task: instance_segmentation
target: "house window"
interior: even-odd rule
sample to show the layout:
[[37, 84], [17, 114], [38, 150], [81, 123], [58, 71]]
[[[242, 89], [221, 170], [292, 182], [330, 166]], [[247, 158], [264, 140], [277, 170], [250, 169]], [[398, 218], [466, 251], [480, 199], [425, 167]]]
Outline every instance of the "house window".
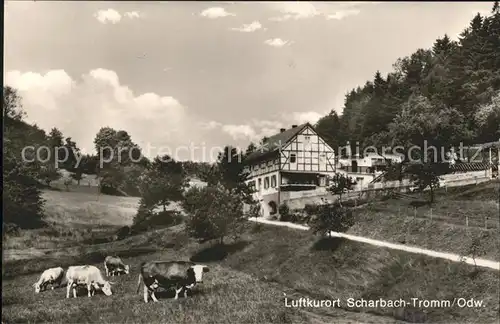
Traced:
[[293, 152], [290, 156], [290, 163], [295, 163], [296, 161], [296, 154], [294, 153]]
[[248, 183], [248, 187], [249, 187], [251, 191], [255, 191], [255, 181], [251, 181]]
[[264, 189], [268, 189], [269, 187], [269, 177], [265, 177], [264, 182]]
[[261, 189], [262, 182], [260, 178], [258, 180], [258, 190], [260, 193]]
[[276, 187], [277, 183], [276, 179], [276, 175], [273, 175], [271, 178], [271, 187], [274, 188]]

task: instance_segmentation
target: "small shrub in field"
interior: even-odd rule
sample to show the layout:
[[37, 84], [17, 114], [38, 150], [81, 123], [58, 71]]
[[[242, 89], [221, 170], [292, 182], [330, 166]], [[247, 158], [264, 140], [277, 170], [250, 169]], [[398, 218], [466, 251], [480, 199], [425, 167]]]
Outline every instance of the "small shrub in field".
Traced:
[[483, 235], [487, 236], [487, 234], [485, 233], [477, 233], [473, 234], [471, 233], [466, 240], [467, 240], [467, 242], [464, 248], [462, 253], [463, 257], [470, 257], [472, 258], [474, 262], [475, 270], [476, 272], [478, 270], [476, 262], [476, 258], [477, 258], [487, 253], [487, 251], [485, 251], [484, 247], [481, 243], [482, 239], [483, 239]]
[[289, 221], [290, 217], [290, 210], [287, 204], [281, 204], [278, 209], [279, 214], [280, 216], [280, 220], [283, 221]]
[[331, 231], [339, 232], [343, 232], [347, 231], [350, 227], [354, 225], [354, 219], [353, 214], [351, 209], [344, 207], [339, 204], [335, 204], [331, 205], [326, 205], [320, 206], [318, 213], [312, 222], [311, 227], [314, 234], [319, 234], [324, 236], [327, 233], [329, 237]]

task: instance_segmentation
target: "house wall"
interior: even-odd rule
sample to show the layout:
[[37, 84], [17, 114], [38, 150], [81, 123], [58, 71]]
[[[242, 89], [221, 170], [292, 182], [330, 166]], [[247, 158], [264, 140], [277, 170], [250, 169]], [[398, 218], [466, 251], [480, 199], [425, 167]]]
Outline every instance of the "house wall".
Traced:
[[307, 173], [320, 173], [333, 175], [335, 172], [335, 151], [310, 127], [306, 127], [286, 145], [281, 149], [280, 158], [281, 170], [286, 171], [297, 171]]
[[[272, 172], [264, 173], [255, 177], [245, 181], [246, 184], [255, 183], [255, 191], [253, 195], [254, 199], [258, 200], [262, 199], [263, 196], [277, 193], [279, 189], [279, 184], [281, 180], [279, 171], [274, 171]], [[266, 189], [266, 177], [269, 185]], [[276, 182], [271, 179], [275, 176]], [[261, 184], [259, 189], [259, 179]]]

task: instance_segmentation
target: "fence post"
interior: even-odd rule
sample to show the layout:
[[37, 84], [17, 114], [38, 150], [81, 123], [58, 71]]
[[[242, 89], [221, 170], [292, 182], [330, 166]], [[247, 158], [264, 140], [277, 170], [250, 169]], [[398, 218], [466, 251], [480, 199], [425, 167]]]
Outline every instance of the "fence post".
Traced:
[[432, 223], [433, 211], [432, 213], [432, 208], [430, 208], [430, 219]]
[[414, 207], [414, 218], [416, 218], [416, 216], [417, 212], [416, 207]]
[[466, 215], [466, 226], [467, 228], [469, 223], [468, 216], [469, 215]]

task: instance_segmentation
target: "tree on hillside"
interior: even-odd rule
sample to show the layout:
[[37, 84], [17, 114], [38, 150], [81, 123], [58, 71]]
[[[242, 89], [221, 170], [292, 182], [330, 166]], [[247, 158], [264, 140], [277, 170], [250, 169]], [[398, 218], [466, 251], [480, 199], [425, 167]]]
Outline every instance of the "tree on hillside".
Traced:
[[243, 154], [235, 148], [230, 146], [226, 146], [223, 151], [219, 153], [218, 159], [213, 172], [220, 177], [218, 183], [219, 183], [229, 190], [233, 191], [237, 194], [241, 196], [245, 203], [251, 204], [253, 202], [251, 189], [245, 183], [249, 172], [245, 168]]
[[17, 90], [9, 86], [3, 86], [3, 116], [4, 120], [13, 120], [20, 121], [26, 116], [26, 112], [22, 109], [22, 105], [21, 98], [18, 94]]
[[140, 187], [141, 195], [141, 200], [146, 208], [153, 210], [158, 207], [161, 207], [164, 212], [171, 202], [177, 202], [183, 200], [183, 193], [188, 185], [182, 163], [175, 161], [167, 155], [162, 157], [156, 157], [153, 161], [151, 166], [146, 172], [142, 179]]
[[338, 155], [338, 149], [341, 144], [344, 144], [345, 140], [342, 133], [340, 117], [338, 115], [333, 109], [328, 115], [319, 119], [316, 124], [315, 128], [318, 133], [335, 151]]
[[447, 172], [446, 155], [452, 147], [457, 146], [460, 141], [471, 137], [471, 135], [462, 114], [456, 110], [442, 106], [434, 106], [427, 98], [420, 96], [412, 96], [401, 112], [390, 126], [391, 135], [404, 149], [405, 161], [414, 163], [406, 171], [412, 178], [419, 189], [430, 188], [430, 202], [434, 201], [434, 190], [439, 184], [439, 176]]
[[183, 205], [184, 209], [188, 215], [186, 223], [186, 230], [189, 235], [201, 241], [218, 240], [220, 244], [224, 244], [224, 238], [230, 236], [237, 237], [248, 217], [243, 211], [243, 202], [241, 196], [219, 184], [218, 185], [201, 188], [194, 187], [189, 189], [186, 193]]
[[322, 236], [326, 236], [331, 237], [331, 232], [346, 232], [350, 227], [354, 225], [354, 219], [353, 214], [351, 209], [344, 207], [339, 204], [335, 204], [331, 205], [321, 205], [317, 207], [317, 212], [316, 217], [312, 218], [311, 225], [311, 229], [314, 234], [319, 234]]
[[4, 127], [3, 172], [3, 224], [13, 224], [25, 228], [40, 225], [43, 218], [43, 207], [44, 201], [41, 196], [36, 179], [39, 170], [37, 161], [32, 162], [28, 162], [22, 158], [21, 154], [22, 148], [31, 145], [37, 146], [42, 145], [46, 140], [44, 132], [37, 127], [26, 124], [22, 119], [26, 115], [22, 107], [21, 98], [15, 89], [8, 87], [3, 88], [4, 103], [3, 107]]
[[479, 107], [474, 117], [476, 124], [479, 129], [477, 135], [481, 143], [482, 142], [489, 142], [497, 140], [500, 136], [500, 89], [491, 99], [491, 103], [484, 104]]
[[356, 183], [352, 178], [344, 175], [340, 173], [335, 173], [335, 174], [330, 180], [331, 184], [327, 189], [331, 194], [340, 196], [339, 197], [339, 205], [342, 206], [342, 195], [351, 191]]
[[122, 130], [118, 131], [109, 127], [102, 127], [95, 137], [94, 142], [99, 162], [97, 170], [97, 174], [99, 181], [100, 191], [112, 192], [117, 191], [122, 193], [125, 186], [125, 182], [129, 178], [125, 173], [125, 168], [133, 164], [144, 165], [144, 160], [140, 148], [131, 139], [128, 133]]
[[62, 176], [62, 175], [59, 170], [55, 168], [55, 166], [50, 163], [42, 165], [39, 174], [39, 179], [45, 183], [48, 187], [54, 181], [59, 180]]
[[419, 164], [411, 165], [407, 168], [407, 172], [410, 176], [413, 183], [416, 187], [418, 191], [422, 192], [424, 189], [429, 188], [429, 201], [432, 205], [435, 196], [434, 191], [440, 187], [440, 177], [447, 172], [447, 168], [448, 164], [442, 164], [432, 163], [428, 162]]

